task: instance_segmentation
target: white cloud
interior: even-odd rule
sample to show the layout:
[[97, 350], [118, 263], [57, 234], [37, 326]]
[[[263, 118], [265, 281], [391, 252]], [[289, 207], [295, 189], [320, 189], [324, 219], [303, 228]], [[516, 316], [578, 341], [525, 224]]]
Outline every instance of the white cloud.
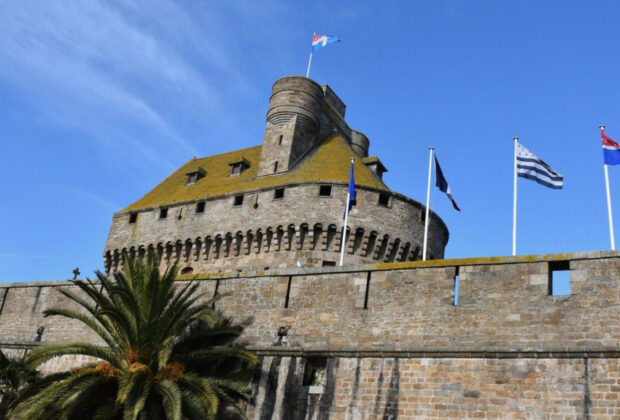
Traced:
[[[205, 35], [189, 15], [170, 2], [158, 2], [156, 7], [145, 4], [132, 10], [113, 3], [93, 1], [37, 2], [0, 3], [0, 81], [26, 91], [25, 98], [43, 115], [57, 123], [80, 128], [88, 133], [97, 132], [93, 139], [104, 139], [116, 147], [114, 126], [132, 124], [135, 135], [128, 136], [126, 132], [121, 144], [138, 150], [151, 149], [147, 156], [163, 155], [176, 161], [183, 160], [189, 155], [200, 155], [192, 141], [196, 137], [183, 132], [183, 118], [229, 120], [230, 108], [221, 86], [217, 87], [218, 72], [227, 76], [238, 74], [237, 70], [228, 67], [225, 44], [204, 42]], [[217, 71], [208, 76], [174, 51], [181, 45], [188, 49], [200, 47], [192, 53]], [[161, 28], [152, 28], [153, 21]]]

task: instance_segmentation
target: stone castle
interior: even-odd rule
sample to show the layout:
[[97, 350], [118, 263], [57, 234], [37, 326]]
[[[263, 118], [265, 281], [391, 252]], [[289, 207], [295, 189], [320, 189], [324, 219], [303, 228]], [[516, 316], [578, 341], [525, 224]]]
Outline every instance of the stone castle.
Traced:
[[[270, 102], [263, 145], [221, 155], [191, 160], [141, 199], [115, 214], [104, 254], [106, 271], [119, 270], [123, 254], [139, 258], [151, 249], [159, 255], [162, 266], [177, 261], [185, 274], [179, 281], [195, 276], [205, 297], [225, 294], [216, 307], [245, 325], [244, 340], [262, 359], [253, 383], [255, 404], [247, 408], [248, 419], [279, 419], [620, 419], [620, 251], [445, 260], [442, 255], [449, 235], [444, 223], [431, 212], [429, 260], [420, 261], [424, 208], [418, 202], [389, 190], [380, 177], [386, 169], [378, 159], [367, 157], [369, 140], [344, 122], [344, 105], [329, 88], [302, 77], [288, 77], [275, 82]], [[67, 304], [57, 287], [72, 287], [69, 282], [0, 283], [0, 349], [20, 354], [43, 342], [95, 339], [79, 325], [41, 316], [44, 309]], [[342, 239], [341, 228], [351, 156], [356, 158], [355, 173], [358, 195], [345, 241], [345, 266], [335, 267]], [[570, 273], [570, 295], [556, 296], [553, 292], [554, 278], [558, 272]], [[48, 370], [65, 368], [81, 361], [74, 358], [51, 361]]]
[[[351, 212], [345, 237], [346, 265], [380, 262], [408, 261], [421, 259], [425, 211], [421, 203], [390, 190], [381, 179], [386, 169], [378, 157], [368, 157], [369, 139], [360, 132], [350, 129], [344, 118], [346, 106], [327, 85], [321, 86], [305, 77], [285, 77], [274, 83], [267, 114], [266, 128], [262, 145], [219, 155], [190, 160], [142, 198], [114, 215], [104, 257], [106, 270], [117, 270], [123, 261], [122, 255], [141, 256], [150, 250], [158, 253], [162, 266], [175, 262], [181, 265], [183, 274], [200, 273], [216, 270], [281, 268], [299, 265], [310, 267], [331, 265], [338, 261], [342, 238], [342, 219], [347, 193], [350, 159], [355, 158], [356, 203]], [[442, 258], [448, 238], [448, 230], [440, 217], [430, 213], [428, 258]]]

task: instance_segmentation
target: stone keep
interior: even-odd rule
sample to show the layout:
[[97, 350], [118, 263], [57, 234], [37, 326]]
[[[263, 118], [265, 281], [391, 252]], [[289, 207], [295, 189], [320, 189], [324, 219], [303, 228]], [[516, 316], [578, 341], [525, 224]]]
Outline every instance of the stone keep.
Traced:
[[[114, 215], [104, 254], [106, 272], [119, 269], [123, 262], [122, 255], [141, 256], [151, 250], [160, 255], [162, 267], [175, 261], [180, 264], [183, 274], [244, 269], [271, 269], [302, 265], [308, 267], [334, 264], [338, 260], [342, 237], [342, 219], [347, 193], [350, 159], [355, 157], [355, 177], [357, 188], [357, 202], [350, 215], [348, 230], [345, 237], [346, 265], [380, 262], [421, 260], [425, 209], [419, 202], [390, 190], [381, 179], [386, 169], [378, 158], [368, 156], [369, 140], [365, 135], [348, 127], [344, 118], [346, 106], [330, 88], [303, 77], [285, 77], [275, 82], [270, 98], [263, 144], [259, 146], [189, 161], [142, 198]], [[440, 218], [431, 212], [429, 227], [429, 259], [442, 258], [448, 238], [448, 229]]]

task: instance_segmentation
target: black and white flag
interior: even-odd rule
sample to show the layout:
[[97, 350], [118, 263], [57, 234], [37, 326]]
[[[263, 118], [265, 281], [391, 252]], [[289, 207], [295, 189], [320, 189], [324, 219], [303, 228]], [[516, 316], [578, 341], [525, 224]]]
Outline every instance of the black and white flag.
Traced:
[[563, 186], [563, 176], [557, 172], [536, 155], [517, 142], [517, 172], [518, 176], [535, 181], [540, 184], [553, 189], [561, 189]]

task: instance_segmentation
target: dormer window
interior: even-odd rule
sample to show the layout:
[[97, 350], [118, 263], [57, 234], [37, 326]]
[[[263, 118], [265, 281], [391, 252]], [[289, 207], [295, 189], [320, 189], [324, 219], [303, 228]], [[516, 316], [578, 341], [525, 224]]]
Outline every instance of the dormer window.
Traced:
[[248, 161], [244, 158], [241, 158], [240, 160], [233, 162], [229, 163], [230, 167], [231, 167], [230, 176], [237, 176], [250, 166]]
[[194, 184], [199, 180], [206, 175], [206, 171], [202, 168], [199, 167], [197, 170], [186, 173], [187, 178], [186, 185], [190, 185]]
[[381, 162], [377, 157], [369, 157], [363, 159], [363, 162], [377, 177], [382, 180], [383, 174], [388, 171], [387, 169]]

